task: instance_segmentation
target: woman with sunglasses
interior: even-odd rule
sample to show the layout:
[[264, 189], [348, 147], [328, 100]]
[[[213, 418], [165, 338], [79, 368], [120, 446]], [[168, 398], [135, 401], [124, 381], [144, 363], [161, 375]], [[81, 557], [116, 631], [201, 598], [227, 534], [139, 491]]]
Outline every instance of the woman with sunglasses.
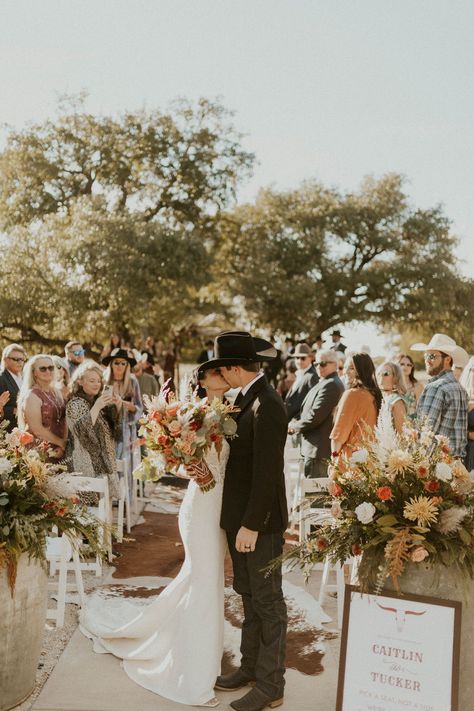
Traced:
[[401, 433], [407, 417], [407, 407], [405, 401], [406, 388], [403, 379], [403, 374], [401, 368], [398, 364], [390, 362], [386, 362], [379, 366], [376, 373], [377, 377], [377, 381], [382, 392], [385, 404], [389, 409], [394, 429], [397, 433]]
[[24, 368], [22, 385], [20, 389], [18, 400], [18, 421], [20, 429], [26, 429], [34, 435], [38, 444], [44, 442], [49, 443], [49, 460], [56, 462], [63, 457], [67, 438], [67, 428], [65, 416], [65, 404], [61, 392], [56, 385], [55, 372], [55, 367], [52, 356], [40, 354], [29, 359]]
[[343, 394], [337, 408], [333, 428], [330, 434], [332, 456], [345, 455], [349, 457], [361, 444], [362, 440], [367, 434], [367, 428], [372, 431], [375, 427], [382, 402], [382, 394], [377, 383], [373, 361], [367, 353], [352, 353], [346, 359], [344, 367], [344, 377], [348, 388]]
[[416, 378], [414, 374], [415, 368], [414, 362], [410, 355], [402, 353], [395, 357], [394, 362], [400, 366], [403, 376], [403, 380], [406, 390], [404, 396], [405, 403], [407, 408], [407, 416], [412, 420], [416, 418], [416, 409], [418, 401], [423, 391], [423, 386]]
[[[122, 348], [114, 348], [109, 355], [102, 359], [103, 365], [107, 366], [103, 374], [104, 384], [112, 388], [112, 392], [115, 397], [114, 404], [111, 408], [114, 425], [114, 435], [117, 458], [124, 460], [130, 481], [130, 488], [132, 485], [131, 477], [133, 469], [133, 457], [134, 443], [137, 438], [137, 424], [143, 412], [143, 407], [139, 384], [136, 378], [132, 373], [132, 368], [137, 364], [132, 352]], [[141, 450], [136, 448], [137, 453]]]

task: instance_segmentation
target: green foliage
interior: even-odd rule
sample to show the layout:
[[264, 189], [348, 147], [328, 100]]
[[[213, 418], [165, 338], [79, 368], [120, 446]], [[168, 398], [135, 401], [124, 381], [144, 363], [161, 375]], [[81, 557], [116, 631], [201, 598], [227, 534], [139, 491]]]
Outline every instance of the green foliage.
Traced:
[[57, 527], [59, 534], [83, 535], [92, 551], [101, 556], [106, 555], [100, 544], [102, 523], [89, 513], [87, 509], [77, 504], [76, 497], [70, 495], [59, 482], [62, 467], [46, 463], [39, 449], [29, 449], [22, 443], [24, 438], [29, 443], [33, 439], [29, 433], [22, 433], [16, 430], [7, 435], [4, 426], [0, 428], [0, 569], [6, 566], [12, 592], [15, 585], [17, 561], [24, 552], [31, 558], [46, 563], [46, 537], [51, 534], [53, 527]]
[[402, 323], [408, 327], [441, 330], [450, 326], [454, 315], [472, 328], [474, 316], [468, 310], [468, 298], [474, 296], [474, 282], [460, 278], [453, 253], [456, 241], [449, 231], [449, 222], [439, 208], [421, 210], [410, 207], [400, 176], [389, 174], [378, 180], [366, 179], [357, 193], [342, 194], [316, 183], [305, 183], [300, 189], [287, 192], [261, 191], [255, 203], [238, 207], [233, 212], [223, 215], [219, 226], [221, 239], [220, 256], [214, 271], [222, 289], [240, 296], [252, 320], [261, 327], [292, 334], [314, 334], [336, 325], [353, 320], [369, 320], [380, 325], [397, 327]]
[[94, 116], [85, 112], [82, 102], [75, 106], [68, 103], [58, 119], [9, 134], [5, 150], [0, 156], [0, 227], [5, 233], [0, 246], [0, 337], [50, 347], [63, 344], [73, 335], [93, 347], [101, 344], [110, 331], [167, 333], [184, 319], [198, 301], [198, 291], [208, 279], [209, 254], [213, 243], [215, 216], [230, 202], [239, 181], [250, 172], [253, 156], [240, 148], [238, 135], [229, 121], [230, 114], [221, 106], [202, 99], [194, 107], [184, 101], [176, 102], [170, 112], [129, 112], [117, 118]]

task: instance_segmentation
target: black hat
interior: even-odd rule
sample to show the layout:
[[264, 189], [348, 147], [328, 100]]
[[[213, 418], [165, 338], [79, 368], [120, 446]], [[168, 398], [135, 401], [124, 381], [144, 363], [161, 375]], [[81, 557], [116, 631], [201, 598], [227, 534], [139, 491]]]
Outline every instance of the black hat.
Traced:
[[122, 348], [114, 348], [109, 355], [102, 357], [102, 363], [107, 366], [112, 360], [117, 359], [121, 359], [126, 360], [130, 364], [131, 368], [135, 367], [137, 364], [137, 362], [132, 353], [132, 352]]
[[220, 333], [216, 338], [214, 344], [215, 357], [201, 365], [199, 370], [206, 370], [210, 368], [217, 368], [222, 366], [243, 365], [273, 360], [278, 356], [277, 351], [271, 343], [263, 339], [257, 337], [253, 337], [248, 332], [234, 331]]
[[342, 337], [342, 336], [341, 332], [337, 329], [334, 329], [330, 334], [331, 336], [335, 336]]

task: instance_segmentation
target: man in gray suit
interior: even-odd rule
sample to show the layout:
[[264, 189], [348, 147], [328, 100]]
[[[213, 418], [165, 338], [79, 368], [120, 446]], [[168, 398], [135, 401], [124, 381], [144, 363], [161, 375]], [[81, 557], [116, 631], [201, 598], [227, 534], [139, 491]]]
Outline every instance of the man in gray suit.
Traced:
[[344, 386], [337, 374], [338, 353], [332, 350], [321, 350], [317, 352], [315, 364], [320, 379], [318, 383], [310, 389], [302, 404], [300, 417], [290, 423], [289, 434], [301, 433], [301, 451], [304, 461], [304, 476], [311, 478], [327, 476], [327, 470], [331, 455], [331, 449], [329, 436], [333, 425], [333, 413], [344, 391]]
[[296, 373], [296, 379], [285, 397], [285, 406], [287, 411], [288, 421], [298, 418], [300, 414], [302, 404], [310, 389], [318, 382], [319, 378], [313, 364], [313, 355], [310, 347], [305, 343], [301, 343], [296, 346], [294, 354], [292, 356], [295, 360], [297, 370]]

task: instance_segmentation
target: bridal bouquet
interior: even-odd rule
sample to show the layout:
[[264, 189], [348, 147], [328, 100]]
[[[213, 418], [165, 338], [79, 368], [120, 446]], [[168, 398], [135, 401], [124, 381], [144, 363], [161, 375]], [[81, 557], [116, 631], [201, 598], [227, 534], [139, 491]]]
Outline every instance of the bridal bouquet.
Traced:
[[448, 441], [445, 437], [433, 434], [426, 425], [406, 426], [401, 435], [397, 435], [389, 423], [382, 422], [377, 429], [375, 439], [368, 437], [363, 446], [348, 458], [341, 458], [330, 467], [328, 489], [315, 499], [318, 506], [325, 508], [330, 515], [322, 518], [317, 528], [306, 541], [283, 556], [307, 571], [317, 562], [322, 562], [327, 555], [333, 563], [343, 563], [352, 556], [362, 555], [359, 571], [359, 582], [362, 590], [380, 590], [388, 576], [400, 593], [399, 579], [407, 563], [435, 565], [458, 568], [464, 575], [474, 577], [474, 472], [469, 473], [461, 462], [453, 458]]
[[195, 479], [202, 491], [210, 491], [215, 485], [215, 479], [204, 458], [213, 444], [220, 455], [224, 438], [235, 437], [237, 426], [230, 414], [237, 410], [231, 405], [215, 399], [210, 403], [206, 398], [181, 401], [177, 400], [172, 392], [163, 387], [159, 395], [152, 398], [145, 397], [146, 415], [141, 419], [139, 433], [141, 438], [140, 442], [147, 447], [147, 455], [134, 472], [134, 477], [143, 481], [157, 481], [167, 472], [176, 472], [180, 466], [184, 466], [188, 474]]

